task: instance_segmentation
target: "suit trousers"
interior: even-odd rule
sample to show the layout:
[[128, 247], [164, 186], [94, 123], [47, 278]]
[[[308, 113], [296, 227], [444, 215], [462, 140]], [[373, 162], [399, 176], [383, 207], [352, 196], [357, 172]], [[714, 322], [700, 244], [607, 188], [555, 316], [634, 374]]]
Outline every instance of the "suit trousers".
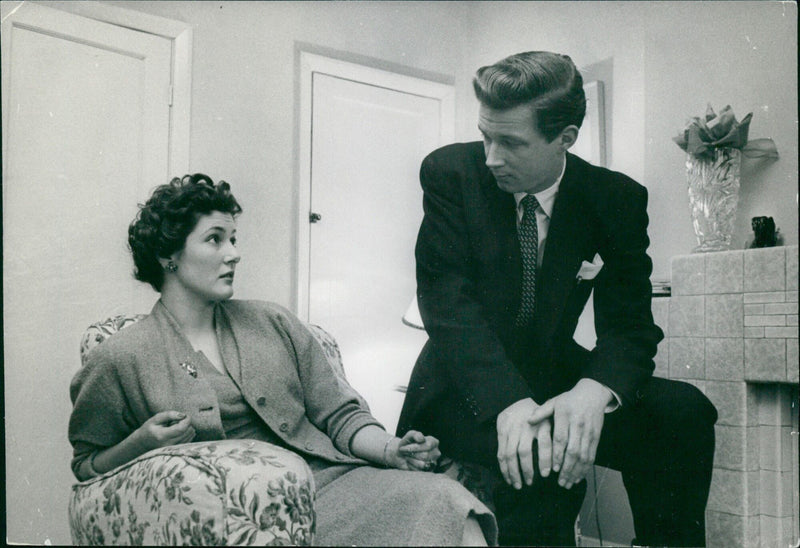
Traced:
[[[715, 442], [713, 429], [718, 415], [712, 403], [695, 387], [687, 383], [654, 377], [638, 392], [636, 402], [606, 415], [596, 456], [595, 463], [621, 472], [633, 515], [637, 544], [656, 546], [705, 546], [705, 510], [710, 486]], [[501, 545], [544, 546], [574, 546], [574, 525], [586, 492], [586, 480], [567, 490], [557, 485], [557, 473], [543, 479], [537, 472], [532, 485], [517, 491], [501, 481], [493, 493]], [[473, 454], [460, 457], [492, 467], [498, 474], [496, 426], [478, 432]], [[442, 449], [445, 453], [447, 444], [443, 439]]]

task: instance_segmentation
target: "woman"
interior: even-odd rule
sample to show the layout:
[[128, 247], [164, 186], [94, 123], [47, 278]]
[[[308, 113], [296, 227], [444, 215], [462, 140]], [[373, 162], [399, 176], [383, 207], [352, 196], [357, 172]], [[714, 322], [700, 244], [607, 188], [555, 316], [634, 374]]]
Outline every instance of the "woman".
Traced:
[[425, 473], [440, 456], [437, 439], [412, 430], [401, 439], [388, 434], [363, 405], [358, 394], [335, 375], [319, 345], [304, 325], [286, 309], [271, 303], [231, 300], [235, 271], [241, 256], [236, 248], [236, 218], [242, 210], [225, 182], [215, 183], [205, 175], [195, 173], [158, 187], [129, 227], [129, 244], [134, 260], [136, 277], [162, 294], [148, 317], [111, 337], [93, 351], [88, 362], [71, 382], [73, 408], [68, 433], [74, 449], [73, 472], [81, 480], [113, 469], [150, 450], [168, 445], [219, 439], [255, 439], [280, 445], [303, 456], [312, 470], [316, 486], [317, 542], [321, 544], [398, 544], [424, 541], [433, 544], [483, 544], [496, 541], [496, 525], [490, 511], [459, 484], [440, 475]]

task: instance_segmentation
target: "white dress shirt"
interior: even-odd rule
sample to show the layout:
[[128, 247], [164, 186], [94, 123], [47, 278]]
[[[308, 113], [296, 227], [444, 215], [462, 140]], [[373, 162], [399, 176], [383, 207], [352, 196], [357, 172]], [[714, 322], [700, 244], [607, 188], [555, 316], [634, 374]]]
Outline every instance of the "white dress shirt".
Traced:
[[[566, 157], [564, 160], [561, 172], [554, 184], [542, 191], [533, 194], [539, 204], [535, 211], [538, 233], [538, 247], [537, 266], [541, 266], [545, 250], [550, 221], [554, 204], [565, 169], [566, 163]], [[518, 228], [523, 216], [524, 209], [521, 205], [521, 200], [529, 194], [523, 192], [514, 193], [517, 206], [517, 224]]]

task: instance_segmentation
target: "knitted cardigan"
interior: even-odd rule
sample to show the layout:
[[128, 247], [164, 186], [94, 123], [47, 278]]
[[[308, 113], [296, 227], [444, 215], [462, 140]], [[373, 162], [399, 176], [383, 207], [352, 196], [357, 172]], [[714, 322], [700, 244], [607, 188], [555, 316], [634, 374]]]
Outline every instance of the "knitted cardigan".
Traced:
[[[380, 425], [354, 390], [332, 370], [320, 345], [299, 319], [280, 305], [256, 301], [227, 300], [217, 304], [214, 312], [217, 335], [224, 363], [234, 381], [239, 385], [245, 400], [277, 436], [291, 449], [335, 463], [365, 463], [350, 452], [350, 442], [357, 431], [369, 424]], [[225, 439], [216, 395], [197, 364], [204, 356], [194, 350], [160, 299], [146, 318], [110, 337], [91, 352], [84, 367], [73, 378], [70, 388], [73, 409], [69, 423], [69, 438], [74, 450], [71, 466], [77, 478], [85, 480], [87, 468], [83, 463], [96, 452], [119, 443], [156, 413], [169, 410], [180, 411], [189, 416], [196, 433], [194, 441]]]

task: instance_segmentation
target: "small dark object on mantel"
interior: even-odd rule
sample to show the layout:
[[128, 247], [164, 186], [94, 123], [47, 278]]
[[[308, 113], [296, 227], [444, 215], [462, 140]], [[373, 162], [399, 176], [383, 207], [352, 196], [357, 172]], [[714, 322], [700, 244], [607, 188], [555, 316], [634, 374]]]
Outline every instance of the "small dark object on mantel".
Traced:
[[775, 223], [772, 217], [758, 216], [751, 219], [751, 224], [755, 237], [749, 247], [752, 248], [759, 248], [772, 247], [778, 245], [779, 235], [779, 230], [776, 230]]

